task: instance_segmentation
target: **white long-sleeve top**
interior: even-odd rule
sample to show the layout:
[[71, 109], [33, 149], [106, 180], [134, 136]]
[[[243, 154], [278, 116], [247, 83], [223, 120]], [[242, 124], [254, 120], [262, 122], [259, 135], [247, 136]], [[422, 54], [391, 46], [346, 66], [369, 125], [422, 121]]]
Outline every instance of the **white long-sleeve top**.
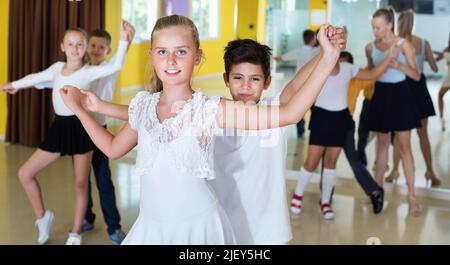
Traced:
[[25, 77], [12, 83], [13, 88], [19, 89], [29, 87], [47, 82], [52, 82], [53, 84], [52, 100], [54, 109], [56, 114], [62, 116], [71, 116], [75, 114], [64, 104], [58, 90], [67, 85], [74, 86], [80, 88], [87, 89], [91, 89], [91, 82], [110, 75], [119, 72], [124, 65], [128, 42], [120, 40], [116, 58], [113, 63], [106, 64], [95, 66], [86, 64], [82, 68], [67, 76], [62, 74], [62, 70], [66, 62], [57, 62], [44, 71], [28, 75]]
[[[95, 93], [98, 97], [104, 101], [111, 102], [112, 100], [115, 87], [116, 78], [119, 73], [117, 72], [113, 74], [96, 80], [91, 83], [89, 88], [85, 88]], [[107, 124], [107, 120], [106, 116], [98, 113], [91, 113], [92, 117], [101, 125], [103, 126]], [[53, 82], [47, 82], [45, 83], [36, 84], [35, 86], [37, 89], [52, 88], [54, 87]], [[116, 59], [117, 54], [110, 59], [109, 63], [113, 65]], [[98, 65], [105, 65], [108, 63], [105, 61]]]

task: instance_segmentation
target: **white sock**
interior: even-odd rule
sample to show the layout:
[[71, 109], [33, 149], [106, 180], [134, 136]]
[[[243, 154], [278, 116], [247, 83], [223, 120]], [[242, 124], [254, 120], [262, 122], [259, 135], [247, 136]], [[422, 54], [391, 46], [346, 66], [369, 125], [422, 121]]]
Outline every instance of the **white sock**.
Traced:
[[300, 172], [297, 184], [295, 191], [295, 195], [296, 194], [300, 196], [304, 196], [303, 195], [308, 184], [313, 174], [313, 173], [306, 170], [302, 167], [300, 171]]
[[336, 178], [335, 169], [329, 169], [325, 168], [323, 169], [322, 182], [322, 190], [321, 203], [330, 203], [331, 199], [332, 192], [335, 185]]

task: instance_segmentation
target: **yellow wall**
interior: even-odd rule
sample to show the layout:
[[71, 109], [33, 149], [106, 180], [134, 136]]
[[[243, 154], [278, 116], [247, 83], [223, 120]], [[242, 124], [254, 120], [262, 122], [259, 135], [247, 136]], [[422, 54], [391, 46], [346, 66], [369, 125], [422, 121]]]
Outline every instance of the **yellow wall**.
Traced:
[[[242, 39], [245, 38], [253, 39], [263, 43], [265, 39], [265, 30], [266, 8], [266, 0], [238, 0], [238, 9], [237, 32], [237, 37]], [[249, 26], [252, 24], [254, 28], [250, 30]]]
[[259, 3], [258, 8], [257, 28], [257, 41], [263, 43], [265, 42], [266, 26], [266, 14], [267, 0], [259, 0], [258, 3]]
[[328, 20], [328, 1], [326, 0], [310, 0], [309, 5], [309, 12], [310, 12], [309, 16], [309, 20], [308, 25], [309, 25], [309, 29], [313, 30], [317, 30], [320, 26], [321, 25], [313, 25], [311, 22], [311, 15], [313, 10], [322, 10], [325, 12], [326, 16], [325, 22], [329, 21]]
[[[8, 44], [9, 10], [9, 6], [10, 0], [1, 0], [0, 3], [0, 85], [6, 83], [8, 78]], [[0, 91], [0, 136], [4, 136], [6, 131], [6, 120], [7, 114], [6, 97], [6, 93]]]
[[203, 63], [198, 69], [198, 71], [195, 71], [195, 76], [209, 75], [213, 74], [224, 73], [223, 58], [223, 52], [225, 47], [228, 42], [234, 39], [234, 12], [235, 0], [221, 0], [220, 3], [220, 26], [219, 39], [213, 40], [207, 40], [201, 41], [201, 46], [203, 50], [205, 58], [206, 59]]
[[[258, 6], [258, 0], [238, 0], [238, 5], [237, 34], [237, 38], [243, 39], [247, 38], [256, 40], [257, 34], [257, 28]], [[249, 26], [252, 24], [254, 26], [251, 30]]]
[[[224, 70], [222, 57], [224, 48], [229, 41], [234, 39], [234, 14], [235, 0], [225, 0], [220, 2], [220, 30], [218, 39], [201, 41], [201, 47], [203, 50], [205, 59], [201, 66], [196, 69], [194, 73], [195, 76], [218, 74], [222, 73]], [[121, 73], [117, 83], [119, 87], [124, 87], [140, 85], [144, 84], [146, 70], [149, 60], [148, 53], [149, 43], [132, 44], [128, 53], [125, 66]], [[245, 4], [248, 0], [241, 0], [244, 10], [241, 14], [245, 15], [249, 10], [257, 10], [252, 18], [255, 28], [253, 35], [258, 40], [263, 42], [265, 33], [265, 16], [266, 0], [250, 0], [252, 7]], [[121, 0], [106, 0], [106, 28], [112, 35], [113, 39], [118, 39], [118, 22], [121, 18]], [[117, 88], [116, 92], [121, 91]], [[117, 45], [114, 43], [113, 48]]]
[[[220, 26], [219, 39], [201, 41], [201, 47], [203, 50], [205, 59], [201, 66], [196, 69], [194, 73], [195, 76], [207, 75], [221, 73], [224, 71], [222, 60], [223, 50], [227, 42], [234, 39], [234, 0], [228, 0], [224, 1], [220, 1]], [[144, 85], [144, 77], [149, 60], [148, 53], [149, 43], [132, 44], [127, 55], [126, 64], [117, 81], [118, 87], [126, 87], [140, 85]], [[113, 39], [119, 39], [118, 24], [121, 18], [121, 0], [106, 0], [106, 28], [111, 34]], [[118, 103], [119, 97], [120, 89], [116, 89], [114, 101]], [[115, 52], [116, 42], [113, 41], [113, 49]]]

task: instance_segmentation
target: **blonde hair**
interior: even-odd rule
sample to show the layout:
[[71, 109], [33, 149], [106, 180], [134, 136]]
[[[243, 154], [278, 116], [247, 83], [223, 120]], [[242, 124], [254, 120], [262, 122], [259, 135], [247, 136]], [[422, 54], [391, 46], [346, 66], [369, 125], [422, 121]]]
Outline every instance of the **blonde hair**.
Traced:
[[391, 29], [392, 33], [394, 33], [395, 27], [395, 17], [394, 10], [390, 7], [388, 8], [381, 8], [376, 11], [372, 16], [372, 18], [379, 17], [381, 16], [384, 17], [385, 21], [392, 24], [392, 28]]
[[66, 29], [62, 37], [61, 43], [62, 41], [63, 43], [66, 36], [66, 35], [72, 32], [80, 33], [83, 37], [86, 43], [88, 42], [88, 37], [89, 39], [87, 32], [83, 29], [79, 27], [72, 27], [67, 29]]
[[397, 26], [398, 34], [399, 36], [408, 40], [412, 39], [412, 32], [414, 24], [414, 12], [410, 9], [401, 13], [398, 19], [398, 28]]
[[[153, 41], [154, 33], [159, 30], [174, 26], [183, 26], [187, 28], [187, 29], [191, 31], [195, 46], [197, 50], [200, 48], [200, 41], [199, 34], [197, 28], [191, 19], [184, 16], [178, 15], [170, 15], [172, 16], [167, 16], [159, 18], [156, 23], [152, 31], [151, 36], [150, 43], [152, 47]], [[144, 75], [149, 78], [148, 83], [146, 80], [146, 90], [152, 93], [159, 92], [163, 90], [163, 86], [162, 82], [157, 75], [150, 62], [150, 66], [148, 69], [151, 73]]]

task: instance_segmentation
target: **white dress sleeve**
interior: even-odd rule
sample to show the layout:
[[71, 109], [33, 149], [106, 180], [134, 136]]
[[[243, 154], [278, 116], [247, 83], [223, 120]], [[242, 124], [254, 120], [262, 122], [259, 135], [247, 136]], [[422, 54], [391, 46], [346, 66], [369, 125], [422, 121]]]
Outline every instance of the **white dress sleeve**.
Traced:
[[[16, 89], [20, 89], [25, 88], [44, 83], [53, 81], [54, 76], [56, 71], [60, 71], [62, 67], [60, 66], [64, 64], [65, 63], [60, 62], [56, 62], [58, 63], [55, 63], [45, 70], [41, 72], [30, 74], [19, 80], [12, 82], [12, 86]], [[45, 88], [41, 86], [40, 86], [37, 88]]]
[[128, 43], [127, 41], [120, 40], [117, 52], [115, 56], [114, 55], [114, 60], [110, 60], [110, 62], [104, 65], [94, 66], [89, 66], [86, 73], [86, 78], [91, 82], [98, 79], [114, 74], [120, 71], [124, 67]]
[[151, 97], [150, 93], [146, 91], [142, 91], [138, 93], [137, 93], [135, 97], [131, 100], [131, 102], [129, 106], [128, 113], [129, 118], [128, 121], [130, 125], [133, 130], [138, 131], [140, 127], [142, 122], [146, 117], [145, 117], [148, 112], [147, 113], [148, 107], [148, 102]]
[[203, 133], [201, 134], [208, 136], [214, 136], [219, 128], [216, 115], [219, 107], [221, 97], [217, 96], [212, 96], [214, 97], [205, 97], [205, 101], [200, 110], [201, 120], [200, 124], [202, 128]]

